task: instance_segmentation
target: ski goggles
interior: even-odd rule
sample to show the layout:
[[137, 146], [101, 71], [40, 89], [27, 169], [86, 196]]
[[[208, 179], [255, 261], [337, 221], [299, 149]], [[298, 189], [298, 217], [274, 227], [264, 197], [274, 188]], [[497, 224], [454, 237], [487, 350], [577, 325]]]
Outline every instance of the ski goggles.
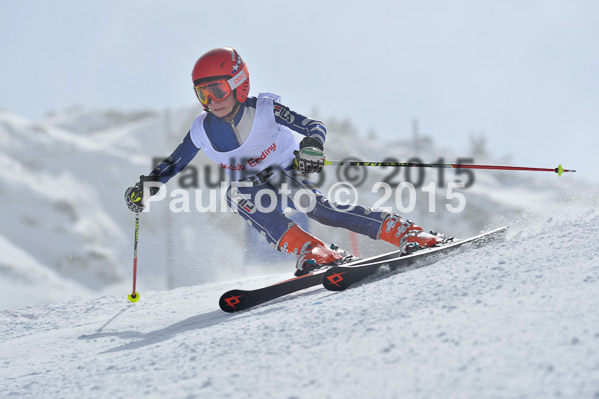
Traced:
[[239, 86], [249, 77], [247, 66], [244, 66], [242, 70], [237, 74], [229, 79], [216, 80], [196, 85], [195, 86], [196, 94], [199, 100], [203, 105], [207, 105], [209, 99], [219, 102], [223, 101]]
[[198, 98], [200, 102], [204, 105], [208, 104], [209, 99], [218, 102], [224, 101], [232, 92], [230, 87], [226, 80], [220, 81], [214, 81], [206, 84], [195, 86], [195, 90]]

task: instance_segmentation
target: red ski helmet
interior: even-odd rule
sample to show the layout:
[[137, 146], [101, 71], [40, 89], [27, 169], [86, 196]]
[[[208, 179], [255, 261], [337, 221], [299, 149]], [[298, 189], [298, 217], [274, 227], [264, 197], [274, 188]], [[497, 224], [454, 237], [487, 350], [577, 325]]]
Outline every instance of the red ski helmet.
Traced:
[[217, 98], [217, 101], [222, 101], [231, 93], [235, 93], [237, 101], [241, 103], [245, 102], [249, 93], [249, 72], [245, 63], [235, 49], [228, 47], [221, 47], [209, 51], [200, 57], [196, 62], [192, 71], [192, 78], [198, 100], [205, 106], [206, 97], [202, 102], [201, 95], [200, 86], [208, 82], [222, 82], [222, 86], [230, 92], [223, 98]]

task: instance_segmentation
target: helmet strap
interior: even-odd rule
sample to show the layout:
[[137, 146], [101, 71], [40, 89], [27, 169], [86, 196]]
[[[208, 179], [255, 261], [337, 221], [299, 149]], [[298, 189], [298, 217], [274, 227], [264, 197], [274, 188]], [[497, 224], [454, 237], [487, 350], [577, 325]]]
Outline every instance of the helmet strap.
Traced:
[[228, 122], [232, 122], [234, 119], [238, 111], [241, 104], [237, 99], [236, 96], [236, 90], [234, 90], [231, 95], [234, 96], [235, 100], [235, 104], [231, 112], [222, 118], [224, 120]]

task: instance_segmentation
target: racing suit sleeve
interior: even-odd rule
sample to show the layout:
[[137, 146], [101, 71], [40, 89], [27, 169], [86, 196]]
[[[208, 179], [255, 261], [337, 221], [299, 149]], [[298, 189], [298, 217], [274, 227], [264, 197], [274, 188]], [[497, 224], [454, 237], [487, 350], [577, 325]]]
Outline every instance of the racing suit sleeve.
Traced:
[[287, 107], [279, 103], [275, 102], [274, 105], [274, 110], [275, 120], [277, 123], [287, 127], [294, 131], [299, 133], [305, 136], [310, 137], [319, 141], [323, 146], [326, 138], [326, 128], [322, 122], [299, 114], [291, 110]]
[[163, 160], [159, 165], [155, 167], [149, 175], [143, 177], [143, 181], [148, 181], [165, 183], [186, 167], [197, 154], [201, 148], [196, 147], [191, 138], [189, 131], [179, 146], [174, 150], [172, 154]]

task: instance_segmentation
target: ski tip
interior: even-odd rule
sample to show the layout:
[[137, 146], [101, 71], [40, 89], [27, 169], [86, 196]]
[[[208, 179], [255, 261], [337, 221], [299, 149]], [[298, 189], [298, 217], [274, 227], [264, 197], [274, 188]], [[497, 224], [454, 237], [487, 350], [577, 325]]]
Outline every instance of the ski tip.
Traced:
[[225, 312], [229, 313], [233, 313], [245, 309], [244, 304], [244, 300], [242, 299], [246, 294], [240, 290], [231, 290], [222, 295], [219, 301], [219, 307]]
[[139, 293], [135, 292], [134, 292], [128, 295], [128, 297], [129, 301], [133, 303], [138, 302], [140, 297]]
[[348, 288], [351, 283], [347, 284], [345, 277], [343, 276], [346, 272], [347, 269], [341, 266], [336, 266], [327, 270], [323, 276], [322, 284], [327, 290], [334, 291], [342, 291]]

